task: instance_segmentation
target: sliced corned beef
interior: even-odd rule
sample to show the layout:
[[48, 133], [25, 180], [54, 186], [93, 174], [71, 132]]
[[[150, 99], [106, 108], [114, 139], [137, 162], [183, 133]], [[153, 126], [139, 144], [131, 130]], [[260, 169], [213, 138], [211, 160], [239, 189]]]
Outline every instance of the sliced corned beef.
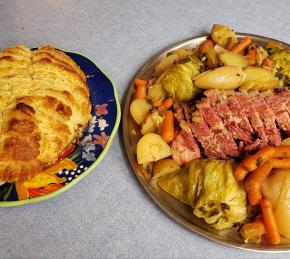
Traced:
[[252, 91], [252, 92], [242, 91], [236, 92], [232, 90], [222, 90], [212, 89], [204, 92], [206, 97], [197, 102], [195, 106], [187, 103], [179, 104], [174, 104], [175, 117], [179, 122], [180, 128], [178, 133], [171, 144], [174, 159], [180, 164], [182, 164], [199, 157], [203, 154], [205, 157], [212, 158], [225, 159], [229, 157], [234, 157], [243, 156], [248, 153], [253, 152], [265, 146], [276, 146], [281, 144], [281, 135], [279, 129], [289, 135], [290, 131], [290, 91], [286, 90], [278, 93], [271, 91], [261, 93]]
[[251, 143], [253, 140], [251, 132], [248, 131], [242, 128], [239, 124], [241, 120], [237, 115], [232, 113], [232, 112], [228, 106], [226, 101], [229, 96], [233, 95], [234, 91], [230, 90], [225, 91], [221, 91], [216, 89], [211, 89], [213, 90], [208, 90], [203, 93], [210, 99], [210, 100], [213, 107], [218, 115], [222, 120], [225, 125], [225, 126], [231, 134], [232, 136], [235, 140], [239, 140], [246, 143]]
[[[237, 98], [237, 94], [234, 94], [227, 99], [227, 104], [229, 108], [234, 116], [236, 122], [239, 126], [241, 128], [250, 135], [251, 135], [255, 132], [254, 131], [249, 121], [249, 119], [247, 115], [246, 114], [244, 107], [242, 106]], [[252, 137], [251, 140], [253, 140]]]
[[281, 135], [279, 131], [276, 126], [275, 120], [275, 116], [273, 112], [269, 106], [265, 101], [262, 95], [258, 92], [254, 92], [252, 93], [251, 94], [252, 98], [252, 102], [253, 102], [256, 109], [260, 116], [263, 121], [265, 128], [265, 133], [267, 134], [269, 142], [270, 145], [279, 146], [281, 142]]
[[183, 110], [180, 104], [181, 103], [174, 103], [173, 106], [174, 112], [174, 116], [179, 123], [183, 120], [184, 120], [185, 117], [184, 116]]
[[177, 134], [171, 144], [172, 156], [173, 160], [177, 162], [180, 166], [194, 159], [200, 158], [201, 156], [199, 147], [195, 139], [192, 134], [190, 128], [188, 132], [187, 130], [181, 129]]
[[220, 148], [223, 152], [225, 156], [230, 157], [235, 157], [239, 155], [238, 147], [234, 140], [232, 136], [228, 131], [223, 122], [216, 112], [212, 107], [209, 98], [203, 98], [202, 100], [197, 103], [196, 107], [198, 108], [209, 127], [210, 129], [213, 133], [216, 146], [219, 146]]
[[200, 143], [204, 150], [205, 155], [210, 158], [217, 158], [215, 157], [223, 158], [227, 158], [226, 154], [223, 151], [222, 147], [219, 145], [217, 143], [214, 132], [209, 128], [206, 122], [200, 112], [197, 111], [192, 114], [192, 122], [190, 125], [194, 136], [198, 141]]
[[244, 109], [247, 116], [248, 117], [253, 129], [256, 136], [255, 143], [252, 143], [247, 149], [248, 151], [255, 150], [254, 146], [255, 147], [262, 147], [268, 145], [269, 140], [267, 134], [266, 135], [264, 124], [260, 116], [255, 107], [252, 99], [248, 94], [247, 92], [243, 92], [241, 93], [237, 93], [237, 97], [240, 103]]
[[288, 98], [284, 96], [283, 92], [272, 95], [274, 94], [265, 93], [264, 98], [266, 102], [269, 106], [273, 112], [275, 116], [278, 127], [285, 132], [287, 136], [290, 136], [290, 117], [287, 111], [287, 106]]

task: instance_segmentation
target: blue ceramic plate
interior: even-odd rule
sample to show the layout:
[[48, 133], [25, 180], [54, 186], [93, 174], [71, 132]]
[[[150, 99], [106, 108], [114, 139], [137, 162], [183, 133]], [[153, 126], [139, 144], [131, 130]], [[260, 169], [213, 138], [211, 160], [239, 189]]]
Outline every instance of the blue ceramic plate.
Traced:
[[80, 54], [65, 51], [80, 67], [87, 76], [87, 82], [90, 92], [90, 98], [92, 105], [92, 118], [89, 124], [85, 130], [82, 139], [78, 144], [70, 146], [65, 152], [66, 154], [64, 159], [54, 166], [39, 173], [32, 179], [26, 182], [16, 183], [0, 182], [0, 206], [16, 206], [33, 202], [37, 202], [54, 197], [68, 189], [87, 175], [101, 160], [106, 154], [117, 131], [119, 125], [121, 113], [116, 88], [110, 78], [96, 64], [86, 57]]

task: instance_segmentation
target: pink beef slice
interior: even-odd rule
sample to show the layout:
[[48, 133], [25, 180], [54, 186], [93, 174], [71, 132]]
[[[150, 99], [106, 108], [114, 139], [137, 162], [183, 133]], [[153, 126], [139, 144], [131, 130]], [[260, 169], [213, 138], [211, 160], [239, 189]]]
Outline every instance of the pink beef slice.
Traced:
[[264, 98], [266, 102], [274, 113], [277, 124], [280, 129], [285, 132], [288, 137], [290, 136], [290, 117], [288, 112], [287, 111], [287, 103], [289, 100], [287, 96], [282, 92], [280, 93], [275, 94], [271, 93], [266, 93], [264, 94]]
[[177, 134], [171, 144], [172, 156], [173, 160], [179, 164], [180, 166], [188, 162], [201, 157], [200, 150], [200, 149], [195, 139], [192, 134], [191, 130], [187, 131], [183, 130], [185, 129], [181, 129], [181, 131], [177, 133]]
[[183, 110], [180, 104], [178, 103], [174, 103], [173, 106], [174, 112], [174, 116], [179, 123], [183, 120], [184, 120], [184, 115]]
[[211, 89], [213, 90], [208, 90], [203, 93], [211, 100], [211, 103], [214, 109], [225, 125], [225, 126], [231, 134], [234, 139], [243, 142], [240, 144], [245, 143], [250, 143], [254, 140], [253, 139], [251, 132], [249, 132], [243, 129], [238, 123], [242, 120], [235, 114], [233, 114], [228, 106], [226, 101], [228, 97], [234, 94], [236, 94], [234, 91], [230, 90], [225, 90], [223, 91], [215, 89]]
[[190, 124], [193, 135], [198, 141], [201, 145], [204, 150], [204, 154], [209, 158], [227, 158], [226, 154], [224, 154], [222, 147], [222, 146], [217, 143], [215, 138], [214, 133], [208, 126], [203, 117], [199, 111], [195, 111], [197, 112], [192, 113], [192, 123]]
[[255, 141], [247, 146], [246, 149], [248, 151], [257, 150], [255, 149], [261, 148], [265, 146], [267, 146], [269, 141], [268, 136], [265, 131], [265, 127], [263, 121], [260, 116], [255, 107], [252, 99], [247, 92], [237, 93], [237, 97], [245, 112], [257, 137]]
[[211, 130], [214, 134], [214, 140], [216, 145], [219, 146], [226, 157], [235, 157], [239, 155], [238, 147], [235, 142], [230, 132], [228, 131], [220, 117], [218, 116], [216, 112], [212, 107], [209, 98], [204, 98], [196, 104], [197, 107]]
[[269, 106], [265, 101], [263, 97], [263, 95], [258, 92], [253, 92], [252, 94], [251, 92], [252, 101], [264, 124], [265, 128], [265, 132], [268, 137], [269, 143], [269, 145], [272, 145], [277, 146], [281, 144], [281, 135], [279, 131], [276, 126], [275, 120], [275, 116], [273, 112]]
[[[254, 133], [254, 131], [251, 125], [248, 117], [244, 108], [240, 103], [237, 97], [237, 94], [234, 94], [227, 99], [227, 104], [229, 108], [234, 116], [236, 122], [240, 128], [250, 136]], [[253, 141], [253, 139], [251, 136], [251, 141]]]

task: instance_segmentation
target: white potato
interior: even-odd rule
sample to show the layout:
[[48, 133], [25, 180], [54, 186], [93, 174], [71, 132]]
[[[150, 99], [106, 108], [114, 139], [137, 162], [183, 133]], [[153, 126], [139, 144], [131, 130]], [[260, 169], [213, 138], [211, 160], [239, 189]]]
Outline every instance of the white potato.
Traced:
[[148, 115], [141, 127], [141, 134], [144, 135], [150, 133], [156, 132], [157, 131], [161, 128], [163, 120], [163, 117], [159, 115], [160, 114], [156, 111], [155, 111]]
[[224, 66], [210, 71], [206, 71], [200, 74], [193, 78], [194, 84], [197, 88], [206, 89], [235, 89], [239, 87], [244, 81], [246, 77], [246, 75], [243, 71], [241, 67], [233, 66]]
[[231, 52], [228, 51], [218, 54], [219, 60], [226, 66], [234, 66], [245, 67], [249, 65], [249, 63], [248, 59], [244, 56]]
[[226, 25], [214, 24], [214, 25], [211, 32], [211, 37], [215, 43], [225, 48], [231, 49], [238, 41], [234, 31], [229, 27]]
[[149, 133], [145, 135], [139, 140], [139, 141], [137, 145], [137, 158], [138, 164], [142, 164], [155, 161], [171, 156], [171, 150], [169, 145], [164, 141], [160, 135], [153, 133]]
[[156, 162], [153, 168], [153, 177], [156, 178], [156, 177], [158, 178], [166, 175], [169, 174], [177, 172], [181, 169], [179, 165], [172, 159], [166, 158], [167, 159], [163, 159]]
[[151, 106], [145, 99], [136, 99], [134, 100], [133, 100], [130, 106], [130, 112], [132, 116], [136, 123], [140, 125], [143, 123], [152, 107]]

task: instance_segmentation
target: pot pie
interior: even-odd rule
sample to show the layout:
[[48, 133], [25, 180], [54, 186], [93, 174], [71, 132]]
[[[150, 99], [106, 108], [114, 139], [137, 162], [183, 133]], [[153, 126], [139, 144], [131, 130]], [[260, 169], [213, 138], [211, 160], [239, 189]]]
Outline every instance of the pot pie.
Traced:
[[42, 46], [35, 50], [31, 50], [23, 45], [3, 49], [0, 53], [0, 181], [19, 182], [30, 179], [38, 173], [56, 163], [65, 149], [75, 140], [79, 138], [90, 119], [91, 104], [89, 98], [89, 90], [86, 84], [86, 77], [84, 73], [70, 57], [63, 52], [50, 46]]

